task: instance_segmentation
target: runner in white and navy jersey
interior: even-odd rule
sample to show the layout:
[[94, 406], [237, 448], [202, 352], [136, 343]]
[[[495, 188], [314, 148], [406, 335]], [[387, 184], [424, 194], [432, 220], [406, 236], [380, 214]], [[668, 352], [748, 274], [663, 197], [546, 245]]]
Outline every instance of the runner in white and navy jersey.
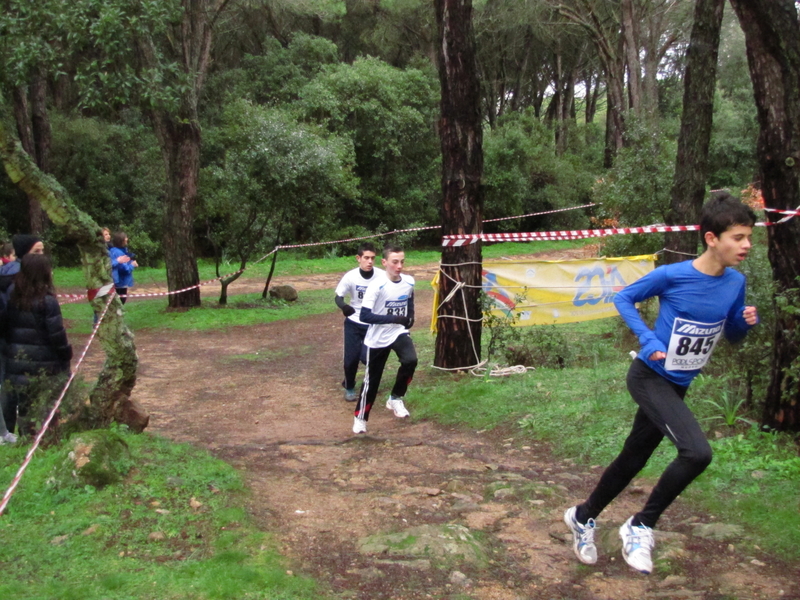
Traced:
[[367, 372], [360, 392], [353, 425], [353, 433], [366, 433], [366, 423], [376, 398], [384, 368], [390, 352], [394, 351], [400, 362], [395, 382], [386, 405], [399, 418], [409, 417], [409, 413], [404, 404], [403, 398], [412, 379], [417, 365], [417, 356], [409, 331], [414, 322], [414, 280], [412, 276], [402, 274], [405, 258], [403, 250], [396, 246], [388, 246], [384, 249], [382, 262], [385, 272], [371, 281], [364, 296], [360, 314], [361, 321], [370, 324], [364, 343]]
[[[365, 242], [358, 247], [356, 258], [359, 266], [345, 273], [337, 286], [335, 293], [335, 303], [342, 311], [345, 317], [344, 328], [343, 360], [344, 364], [344, 378], [342, 385], [345, 389], [345, 401], [355, 401], [358, 397], [355, 389], [358, 366], [362, 356], [363, 341], [368, 329], [368, 325], [362, 322], [359, 317], [361, 307], [364, 295], [370, 282], [377, 276], [384, 274], [383, 270], [374, 268], [374, 263], [376, 256], [376, 251], [373, 243]], [[348, 296], [350, 300], [349, 304], [345, 301]]]
[[[758, 319], [756, 307], [745, 305], [745, 276], [730, 267], [738, 266], [749, 253], [755, 216], [751, 209], [725, 192], [714, 197], [703, 208], [700, 224], [704, 252], [697, 259], [659, 267], [616, 294], [614, 302], [621, 315], [640, 341], [641, 351], [631, 365], [627, 377], [628, 390], [638, 406], [631, 431], [619, 455], [604, 472], [594, 490], [585, 502], [566, 510], [563, 519], [573, 534], [573, 549], [580, 562], [593, 565], [598, 559], [594, 540], [595, 520], [604, 508], [620, 494], [647, 462], [665, 436], [677, 447], [678, 455], [664, 472], [640, 512], [630, 517], [619, 530], [623, 557], [629, 566], [645, 574], [652, 571], [653, 528], [660, 516], [674, 500], [711, 462], [712, 452], [703, 430], [684, 400], [689, 384], [707, 362], [722, 335], [734, 342], [742, 339]], [[649, 329], [640, 316], [634, 304], [652, 297], [659, 297], [659, 311], [654, 330]]]

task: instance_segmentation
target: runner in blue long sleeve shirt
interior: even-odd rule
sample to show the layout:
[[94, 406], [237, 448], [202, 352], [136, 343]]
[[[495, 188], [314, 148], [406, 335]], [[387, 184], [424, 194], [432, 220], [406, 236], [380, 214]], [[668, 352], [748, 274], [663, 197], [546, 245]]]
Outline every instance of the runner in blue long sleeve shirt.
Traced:
[[[633, 568], [644, 573], [652, 572], [653, 528], [661, 514], [674, 500], [711, 462], [711, 449], [703, 431], [684, 399], [688, 386], [705, 365], [722, 335], [733, 342], [741, 340], [758, 319], [755, 307], [745, 305], [745, 276], [731, 268], [741, 263], [749, 252], [755, 216], [749, 208], [725, 192], [713, 198], [703, 207], [700, 226], [705, 251], [694, 260], [660, 267], [627, 287], [616, 295], [614, 302], [621, 315], [640, 341], [641, 349], [627, 375], [627, 388], [638, 407], [632, 429], [619, 455], [604, 472], [594, 490], [586, 501], [567, 510], [563, 518], [573, 535], [573, 549], [580, 562], [593, 565], [598, 559], [594, 540], [595, 520], [601, 512], [630, 482], [645, 465], [665, 436], [677, 447], [678, 455], [663, 473], [642, 510], [628, 519], [619, 530], [623, 546], [623, 558]], [[652, 331], [641, 318], [634, 304], [653, 297], [659, 298], [659, 313]]]
[[[734, 269], [726, 268], [721, 275], [709, 275], [698, 270], [691, 260], [660, 267], [626, 287], [615, 296], [614, 304], [626, 323], [639, 339], [642, 348], [637, 357], [650, 368], [671, 382], [687, 387], [708, 361], [722, 334], [731, 342], [740, 341], [750, 328], [744, 318], [745, 277]], [[641, 318], [634, 304], [653, 297], [659, 297], [659, 311], [654, 330], [650, 330]], [[657, 351], [668, 356], [655, 361], [648, 360]]]

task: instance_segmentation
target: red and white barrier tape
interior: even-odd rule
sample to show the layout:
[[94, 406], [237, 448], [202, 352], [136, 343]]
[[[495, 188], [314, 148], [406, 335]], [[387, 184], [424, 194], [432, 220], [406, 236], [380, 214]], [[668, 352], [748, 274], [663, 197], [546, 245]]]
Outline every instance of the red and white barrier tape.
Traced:
[[786, 210], [778, 209], [764, 208], [765, 212], [771, 212], [780, 214], [785, 215], [796, 216], [800, 215], [800, 210]]
[[82, 352], [76, 364], [53, 407], [44, 422], [33, 443], [27, 453], [23, 462], [5, 493], [0, 504], [0, 517], [6, 508], [11, 497], [18, 485], [31, 460], [33, 455], [38, 448], [44, 435], [55, 416], [71, 384], [80, 368], [84, 360], [90, 346], [107, 312], [115, 292], [112, 290], [102, 312], [99, 316], [90, 336], [86, 343]]
[[178, 290], [163, 292], [159, 292], [136, 294], [119, 295], [122, 298], [131, 298], [154, 297], [173, 295], [186, 292], [221, 280], [243, 272], [246, 269], [240, 269], [236, 271], [223, 276], [201, 282], [192, 286]]
[[699, 229], [698, 225], [687, 225], [683, 226], [653, 226], [622, 228], [541, 232], [525, 232], [486, 234], [463, 234], [443, 236], [442, 246], [461, 246], [475, 243], [479, 240], [487, 242], [528, 241], [559, 240], [573, 240], [622, 234], [658, 232], [677, 231], [695, 231]]
[[[281, 249], [291, 249], [344, 243], [376, 238], [394, 234], [442, 228], [438, 225], [404, 229], [352, 238], [312, 243], [276, 246], [274, 249], [251, 264], [257, 264]], [[174, 291], [134, 294], [120, 295], [120, 298], [135, 298], [167, 296], [182, 293], [213, 283], [240, 273], [247, 269], [241, 269], [230, 274], [205, 281], [189, 287]], [[491, 222], [549, 214], [574, 210], [595, 206], [596, 204], [592, 203], [584, 205], [501, 218], [487, 220], [483, 222]], [[90, 290], [88, 295], [84, 294], [56, 294], [60, 298], [66, 298], [61, 304], [73, 303], [86, 298], [92, 299], [97, 290]]]
[[784, 215], [781, 219], [769, 224], [772, 225], [777, 224], [781, 224], [788, 221], [796, 216], [800, 215], [800, 209], [790, 210], [774, 209], [768, 208], [763, 209], [767, 212], [771, 212], [779, 214]]
[[[174, 291], [134, 294], [119, 295], [120, 298], [130, 298], [155, 297], [172, 295], [181, 293], [213, 283], [240, 273], [244, 271], [244, 268], [229, 274], [201, 282], [193, 286]], [[90, 290], [88, 294], [78, 295], [80, 294], [56, 294], [60, 298], [66, 298], [68, 299], [59, 303], [64, 304], [73, 303], [87, 298], [91, 301], [96, 295], [105, 295], [105, 293], [98, 293], [105, 289], [108, 294], [108, 289], [112, 288], [114, 284], [108, 284], [101, 288]]]
[[[677, 226], [656, 225], [652, 226], [596, 229], [588, 230], [554, 231], [546, 232], [525, 232], [489, 234], [485, 233], [477, 234], [460, 234], [443, 236], [442, 247], [461, 246], [475, 243], [480, 240], [486, 242], [512, 242], [540, 241], [573, 240], [628, 234], [699, 231], [700, 225], [683, 225]], [[755, 226], [768, 226], [777, 224], [779, 222], [771, 223], [758, 222]], [[786, 211], [794, 213], [787, 218], [792, 218], [799, 211]]]

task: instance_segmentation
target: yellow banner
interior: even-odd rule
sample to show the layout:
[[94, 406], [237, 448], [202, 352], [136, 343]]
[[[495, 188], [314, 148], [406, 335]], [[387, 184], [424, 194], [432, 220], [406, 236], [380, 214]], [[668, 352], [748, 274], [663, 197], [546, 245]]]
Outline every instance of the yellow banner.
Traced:
[[[633, 257], [601, 258], [590, 260], [541, 261], [483, 261], [482, 276], [483, 291], [491, 300], [494, 307], [488, 314], [509, 320], [510, 325], [521, 326], [578, 322], [609, 317], [618, 315], [613, 303], [614, 294], [652, 270], [656, 255], [642, 255]], [[432, 331], [436, 331], [436, 308], [438, 304], [438, 275], [431, 284], [437, 290], [431, 327]]]

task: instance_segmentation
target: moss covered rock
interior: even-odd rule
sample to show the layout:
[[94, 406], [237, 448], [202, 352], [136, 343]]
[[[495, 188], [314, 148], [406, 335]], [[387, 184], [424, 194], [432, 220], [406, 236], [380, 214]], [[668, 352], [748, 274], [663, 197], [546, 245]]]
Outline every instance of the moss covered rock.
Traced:
[[76, 434], [65, 444], [64, 457], [57, 465], [51, 482], [60, 487], [72, 485], [88, 485], [98, 488], [120, 481], [128, 472], [133, 465], [129, 448], [122, 436], [112, 430], [95, 430]]

